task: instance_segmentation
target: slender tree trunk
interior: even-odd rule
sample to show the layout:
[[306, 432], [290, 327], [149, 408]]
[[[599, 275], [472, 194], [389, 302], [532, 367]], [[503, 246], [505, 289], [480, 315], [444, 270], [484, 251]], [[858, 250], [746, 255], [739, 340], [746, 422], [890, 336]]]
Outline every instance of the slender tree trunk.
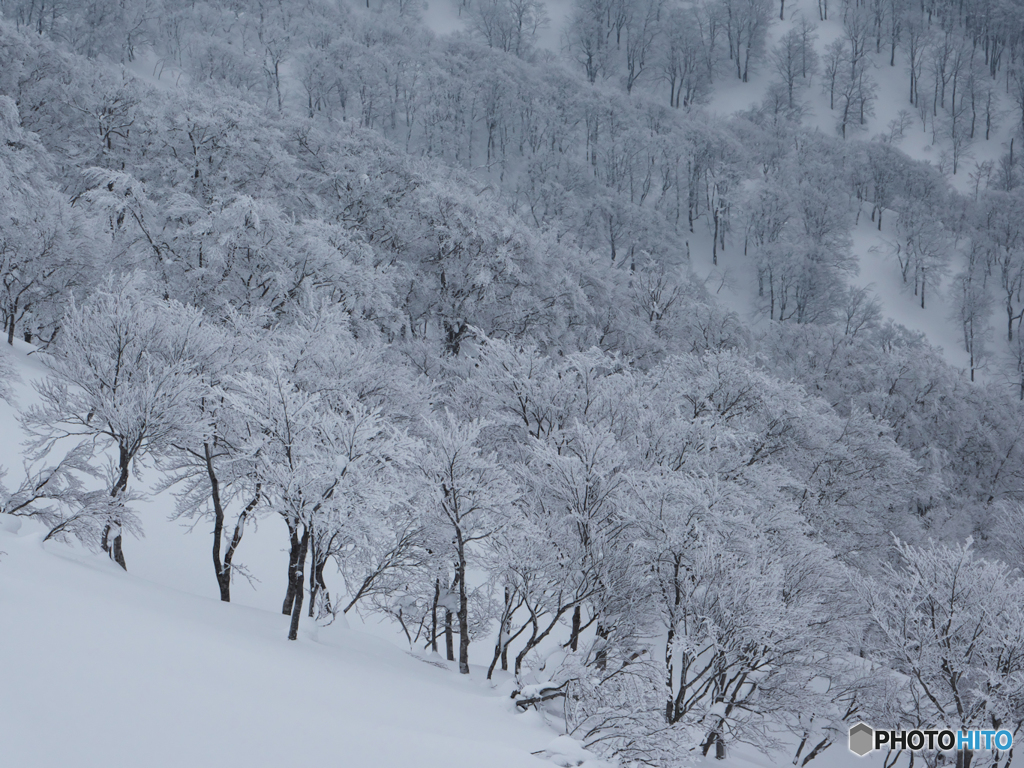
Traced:
[[[445, 632], [446, 656], [448, 661], [454, 661], [455, 659], [453, 636], [453, 613], [447, 608], [445, 608]], [[458, 570], [451, 586], [452, 588], [456, 587], [459, 580]]]
[[604, 670], [607, 665], [607, 655], [606, 642], [610, 632], [599, 622], [595, 630], [599, 645], [595, 655], [595, 665], [597, 669]]
[[973, 750], [958, 750], [956, 754], [956, 768], [970, 768], [973, 758]]
[[292, 641], [297, 640], [297, 636], [302, 609], [304, 594], [303, 583], [303, 570], [308, 548], [310, 532], [308, 526], [304, 526], [300, 544], [295, 573], [296, 590], [295, 591], [288, 639]]
[[297, 591], [301, 591], [303, 587], [300, 579], [296, 587], [296, 570], [298, 565], [301, 543], [298, 532], [298, 524], [287, 521], [289, 526], [290, 542], [288, 573], [288, 588], [281, 612], [286, 615], [291, 615]]
[[309, 581], [309, 590], [310, 600], [308, 608], [308, 616], [310, 619], [314, 618], [314, 608], [319, 588], [319, 584], [317, 580], [317, 573], [320, 569], [320, 563], [321, 555], [314, 536], [311, 549], [311, 557]]
[[503, 610], [500, 622], [499, 631], [492, 660], [488, 668], [486, 679], [490, 680], [494, 670], [500, 658], [507, 653], [505, 649], [510, 641], [511, 621], [514, 610], [512, 603], [512, 595], [507, 586], [504, 590], [504, 601]]
[[257, 484], [253, 499], [243, 510], [236, 522], [232, 537], [224, 554], [223, 567], [223, 581], [217, 580], [221, 584], [222, 600], [230, 601], [231, 569], [234, 555], [243, 537], [245, 526], [248, 518], [254, 511], [259, 501], [261, 486]]
[[209, 443], [204, 443], [204, 458], [211, 489], [211, 498], [215, 515], [214, 524], [212, 556], [220, 594], [220, 599], [225, 602], [230, 602], [230, 575], [222, 563], [221, 550], [225, 515], [223, 508], [218, 479], [213, 462], [213, 456]]
[[797, 765], [804, 748], [806, 746], [809, 736], [809, 730], [804, 730], [802, 734], [801, 739], [797, 747], [792, 763], [793, 765]]
[[488, 668], [486, 678], [488, 680], [492, 679], [493, 672], [500, 658], [504, 645], [503, 641], [504, 635], [503, 630], [499, 630], [499, 636], [495, 646], [494, 654], [491, 662]]
[[430, 645], [433, 653], [438, 653], [438, 646], [437, 642], [438, 630], [438, 621], [437, 616], [440, 593], [440, 580], [438, 577], [435, 581], [435, 591], [432, 605], [431, 624], [431, 640]]
[[[665, 648], [666, 682], [667, 689], [669, 694], [666, 703], [666, 708], [665, 715], [667, 724], [674, 724], [675, 720], [675, 697], [673, 696], [674, 678], [674, 666], [673, 662], [672, 649], [675, 637], [675, 630], [674, 626], [670, 626], [667, 636]], [[680, 688], [685, 681], [685, 672], [683, 678], [680, 682]]]
[[[127, 570], [122, 548], [122, 533], [120, 516], [118, 514], [115, 519], [109, 521], [105, 526], [102, 536], [101, 547], [113, 560], [125, 570]], [[112, 489], [110, 494], [112, 498], [116, 499], [126, 491], [130, 472], [130, 466], [132, 457], [128, 450], [122, 446], [119, 450], [119, 476]], [[115, 534], [111, 541], [111, 532]]]
[[718, 255], [717, 251], [718, 247], [719, 225], [719, 214], [716, 206], [712, 206], [713, 222], [714, 226], [713, 239], [713, 265], [717, 266], [717, 261]]
[[470, 644], [468, 621], [468, 593], [466, 587], [466, 561], [464, 545], [459, 535], [458, 553], [459, 557], [457, 579], [459, 583], [459, 608], [457, 614], [460, 638], [459, 643], [459, 673], [469, 675], [469, 642]]
[[578, 644], [581, 622], [581, 608], [578, 604], [574, 610], [572, 620], [572, 626], [569, 644], [570, 649], [574, 652], [578, 650]]
[[328, 554], [330, 543], [324, 551], [315, 545], [315, 539], [313, 539], [310, 578], [310, 594], [309, 617], [314, 618], [316, 600], [322, 593], [325, 610], [331, 612], [331, 603], [323, 573], [329, 558]]
[[518, 677], [521, 673], [522, 665], [525, 658], [528, 653], [537, 644], [538, 626], [535, 616], [531, 618], [532, 632], [531, 636], [527, 641], [525, 645], [516, 656], [514, 664], [514, 674]]
[[721, 732], [722, 721], [720, 720], [715, 729], [709, 733], [703, 747], [702, 754], [707, 757], [713, 745], [715, 749], [715, 758], [723, 761], [726, 757], [726, 745]]
[[447, 661], [454, 661], [455, 659], [453, 640], [452, 623], [452, 613], [447, 609], [445, 609], [445, 628], [444, 632], [445, 636], [446, 654]]
[[126, 563], [122, 549], [122, 543], [123, 539], [120, 526], [116, 535], [113, 540], [112, 555], [111, 555], [115, 562], [123, 568], [126, 572]]
[[826, 749], [831, 746], [833, 742], [829, 737], [825, 737], [818, 742], [807, 754], [800, 765], [802, 766], [806, 766]]

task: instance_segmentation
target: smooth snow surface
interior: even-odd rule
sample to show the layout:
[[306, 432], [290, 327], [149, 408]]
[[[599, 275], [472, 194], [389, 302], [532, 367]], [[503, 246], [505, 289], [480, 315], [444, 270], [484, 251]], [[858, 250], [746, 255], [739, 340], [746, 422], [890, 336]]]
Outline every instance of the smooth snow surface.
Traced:
[[110, 561], [56, 544], [41, 545], [41, 535], [25, 524], [20, 535], [0, 531], [0, 610], [5, 620], [0, 639], [0, 764], [14, 768], [211, 768], [315, 765], [471, 768], [525, 768], [544, 764], [530, 753], [550, 744], [553, 734], [536, 713], [514, 715], [511, 703], [476, 678], [467, 679], [414, 658], [382, 640], [360, 632], [331, 627], [301, 631], [297, 643], [285, 641], [287, 617], [177, 592], [122, 572]]
[[[41, 540], [42, 534], [29, 522], [17, 534], [0, 525], [0, 612], [5, 617], [0, 643], [0, 764], [6, 768], [284, 768], [292, 766], [338, 766], [342, 768], [526, 768], [556, 765], [611, 768], [566, 737], [557, 738], [536, 711], [517, 715], [503, 685], [493, 689], [479, 668], [466, 680], [438, 660], [429, 664], [370, 634], [337, 626], [301, 630], [298, 642], [285, 641], [287, 616], [181, 593], [126, 573], [105, 558]], [[709, 768], [743, 768], [789, 764], [791, 755], [770, 758], [742, 745], [726, 761], [696, 760]], [[858, 759], [839, 743], [811, 764], [817, 768], [876, 768], [880, 759]]]

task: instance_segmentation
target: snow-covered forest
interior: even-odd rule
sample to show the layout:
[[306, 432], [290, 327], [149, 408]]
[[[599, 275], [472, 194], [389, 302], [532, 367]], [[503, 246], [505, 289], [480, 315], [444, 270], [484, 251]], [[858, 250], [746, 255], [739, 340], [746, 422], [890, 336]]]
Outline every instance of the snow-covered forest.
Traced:
[[[306, 754], [367, 766], [677, 766], [718, 759], [733, 765], [848, 765], [847, 728], [861, 720], [881, 728], [1002, 728], [1024, 737], [1024, 3], [1010, 0], [418, 0], [0, 0], [0, 420], [5, 438], [0, 454], [0, 751], [10, 745], [16, 768], [106, 765], [279, 766]], [[136, 693], [152, 762], [121, 756], [119, 722], [60, 760], [46, 740], [65, 727], [29, 695], [45, 676], [80, 671], [42, 689], [82, 710], [125, 712], [124, 680], [166, 662], [119, 644], [129, 623], [143, 639], [196, 665], [196, 679], [161, 704]], [[185, 759], [160, 742], [199, 700], [233, 702], [263, 725], [231, 735], [260, 745], [262, 760], [207, 746]], [[349, 757], [331, 733], [368, 707], [403, 709], [377, 689], [410, 692], [430, 727], [407, 754], [395, 735]], [[941, 753], [878, 752], [861, 765], [1007, 766], [1013, 752]], [[277, 722], [265, 712], [309, 696], [311, 717]], [[264, 687], [242, 677], [279, 666], [296, 677]], [[241, 646], [250, 666], [242, 673], [210, 662]], [[444, 729], [480, 709], [489, 718], [465, 732]], [[410, 651], [374, 672], [379, 646]], [[335, 721], [329, 696], [358, 683]], [[260, 612], [222, 605], [245, 596]]]

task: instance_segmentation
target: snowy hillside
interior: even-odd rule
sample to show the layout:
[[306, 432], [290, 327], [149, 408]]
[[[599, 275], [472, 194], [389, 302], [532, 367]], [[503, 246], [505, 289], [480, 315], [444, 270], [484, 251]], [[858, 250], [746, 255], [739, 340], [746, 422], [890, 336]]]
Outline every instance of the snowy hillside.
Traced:
[[[370, 635], [338, 627], [304, 634], [297, 646], [283, 640], [281, 615], [195, 597], [124, 573], [96, 557], [40, 546], [41, 533], [14, 533], [0, 532], [4, 573], [0, 596], [6, 627], [0, 647], [4, 665], [0, 722], [5, 765], [41, 768], [64, 766], [267, 766], [297, 764], [487, 766], [518, 768], [545, 764], [529, 753], [544, 749], [557, 735], [534, 714], [516, 715], [505, 693], [425, 663]], [[40, 726], [44, 722], [54, 730], [48, 735]]]
[[886, 749], [860, 759], [847, 749], [847, 730], [860, 720], [880, 729], [1024, 730], [1024, 8], [1020, 0], [294, 0], [98, 0], [89, 3], [0, 0], [0, 578], [0, 766], [17, 768], [307, 765], [640, 768], [818, 766], [1009, 768], [1013, 752]]
[[[975, 196], [980, 172], [983, 179], [1008, 151], [1010, 139], [1016, 135], [1018, 127], [1010, 116], [1017, 110], [1007, 89], [996, 88], [993, 96], [999, 117], [989, 138], [981, 134], [967, 144], [957, 174], [951, 174], [948, 143], [942, 132], [942, 117], [932, 117], [927, 104], [918, 110], [908, 99], [908, 65], [902, 45], [891, 58], [884, 41], [880, 52], [868, 49], [869, 73], [876, 87], [872, 107], [865, 124], [850, 135], [853, 141], [878, 141], [883, 137], [895, 137], [892, 143], [913, 159], [940, 166], [949, 184], [965, 195]], [[961, 250], [957, 248], [939, 291], [923, 310], [902, 282], [895, 252], [901, 237], [894, 228], [895, 216], [890, 212], [880, 233], [869, 219], [870, 206], [865, 204], [853, 235], [853, 250], [859, 270], [850, 283], [867, 288], [880, 303], [883, 315], [926, 336], [931, 343], [941, 348], [951, 364], [964, 369], [970, 365], [958, 321], [956, 289], [951, 278], [963, 266]], [[694, 243], [695, 271], [715, 289], [721, 284], [721, 276], [729, 278], [717, 295], [728, 305], [739, 310], [755, 305], [753, 280], [738, 280], [745, 259], [734, 251], [742, 245], [738, 242], [722, 262], [729, 266], [713, 270], [706, 254], [711, 251], [708, 239], [699, 232]], [[767, 47], [774, 45], [788, 32], [798, 29], [800, 20], [811, 20], [814, 26], [814, 47], [820, 61], [826, 58], [829, 44], [846, 38], [842, 12], [835, 9], [828, 20], [819, 19], [819, 3], [814, 0], [801, 0], [786, 3], [786, 20], [773, 22], [767, 34]], [[716, 84], [706, 109], [722, 118], [760, 105], [779, 75], [769, 66], [761, 66], [746, 83], [736, 78], [721, 78]], [[799, 93], [803, 125], [834, 136], [837, 112], [830, 108], [824, 73], [819, 71]], [[979, 375], [1002, 376], [997, 360]], [[747, 309], [745, 313], [751, 323], [760, 323], [764, 313]], [[998, 336], [995, 340], [996, 355], [1004, 354]]]

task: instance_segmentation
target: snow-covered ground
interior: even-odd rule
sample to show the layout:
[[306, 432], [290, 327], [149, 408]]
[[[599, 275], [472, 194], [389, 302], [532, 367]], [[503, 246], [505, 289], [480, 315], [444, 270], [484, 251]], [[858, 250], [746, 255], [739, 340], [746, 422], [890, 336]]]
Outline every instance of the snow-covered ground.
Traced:
[[[375, 766], [522, 767], [541, 765], [530, 753], [544, 748], [557, 735], [533, 712], [516, 715], [506, 693], [417, 659], [369, 634], [337, 626], [303, 631], [297, 644], [285, 641], [286, 616], [187, 594], [127, 573], [104, 558], [41, 542], [41, 534], [28, 525], [26, 534], [0, 533], [0, 604], [5, 628], [0, 638], [0, 739], [3, 764], [15, 768], [101, 767], [150, 768], [316, 765]], [[42, 733], [39, 723], [49, 723], [50, 734]]]
[[[7, 518], [0, 523], [0, 608], [5, 621], [0, 638], [0, 764], [14, 768], [274, 768], [303, 765], [333, 765], [356, 768], [524, 768], [547, 765], [606, 766], [557, 733], [537, 712], [515, 713], [507, 683], [491, 686], [477, 667], [468, 680], [436, 659], [421, 660], [373, 634], [339, 625], [302, 630], [298, 643], [285, 640], [286, 616], [189, 594], [125, 572], [104, 557], [42, 542], [40, 530]], [[742, 746], [726, 762], [705, 761], [721, 768], [786, 765], [790, 756], [768, 757]], [[839, 743], [814, 763], [825, 768], [873, 767], [878, 761], [857, 759]], [[153, 547], [131, 542], [138, 561]]]

